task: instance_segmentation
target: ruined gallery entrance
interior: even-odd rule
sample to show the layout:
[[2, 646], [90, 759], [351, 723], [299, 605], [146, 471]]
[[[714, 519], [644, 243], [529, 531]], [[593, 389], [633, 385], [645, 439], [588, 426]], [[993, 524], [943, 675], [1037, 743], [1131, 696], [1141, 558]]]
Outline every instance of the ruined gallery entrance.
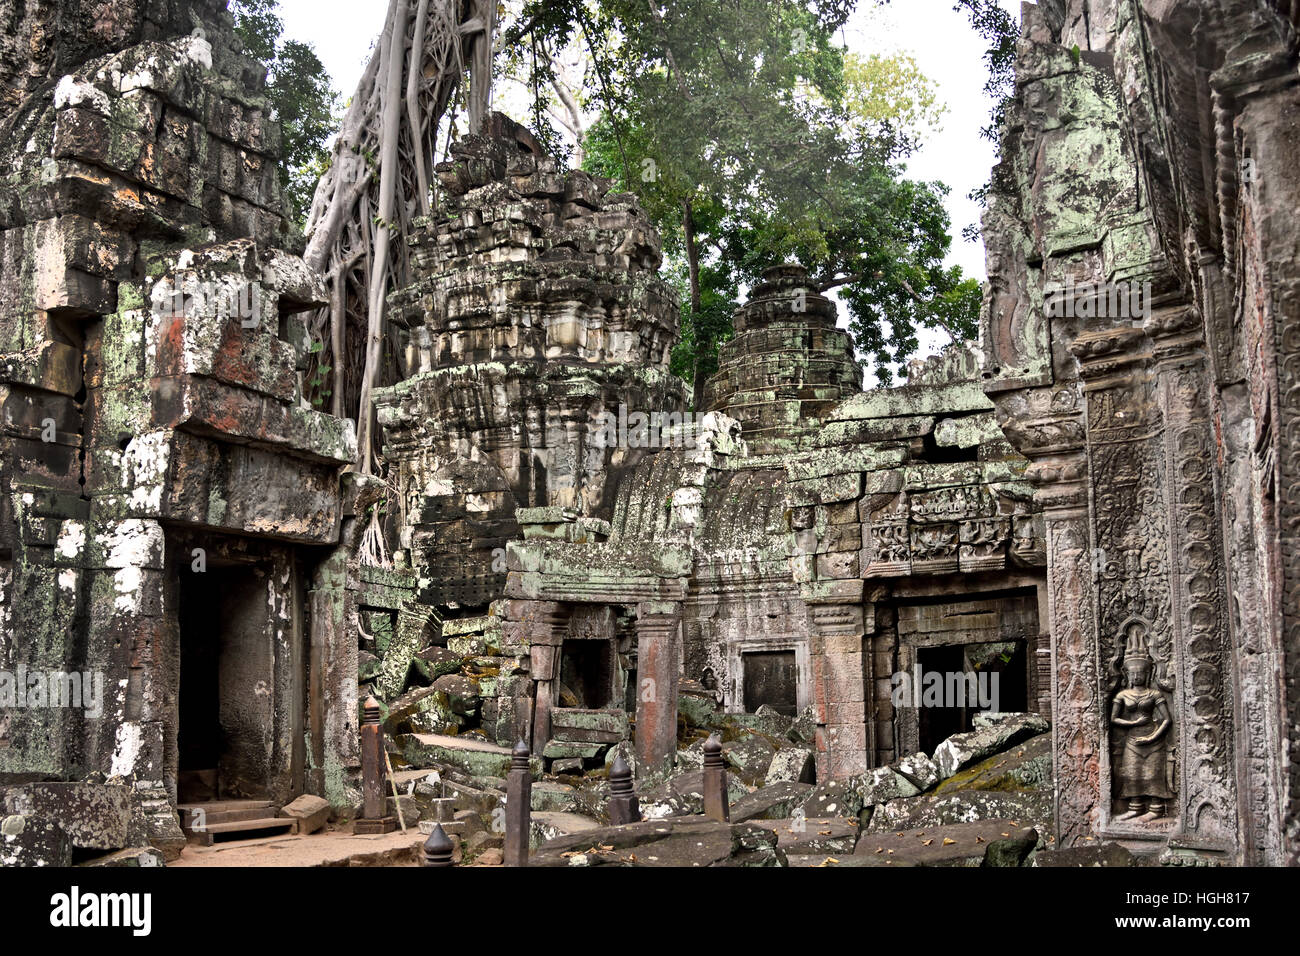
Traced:
[[253, 558], [236, 562], [215, 552], [206, 554], [200, 571], [190, 564], [178, 568], [178, 637], [179, 669], [177, 691], [177, 796], [180, 804], [193, 804], [216, 800], [269, 800], [282, 780], [288, 754], [278, 735], [295, 680], [284, 653], [277, 653], [277, 636], [287, 635], [270, 566]]
[[898, 604], [895, 609], [898, 647], [898, 671], [887, 684], [897, 709], [895, 727], [900, 752], [932, 752], [946, 737], [973, 729], [973, 718], [982, 711], [1021, 712], [1032, 709], [1036, 698], [1033, 648], [1038, 644], [1038, 592], [1026, 589], [991, 595], [982, 595], [956, 601], [937, 596]]
[[916, 658], [921, 676], [920, 695], [923, 705], [917, 708], [920, 749], [930, 754], [947, 737], [973, 729], [973, 716], [982, 711], [1022, 712], [1027, 709], [1025, 643], [1019, 640], [981, 644], [953, 645], [917, 649]]
[[267, 591], [264, 579], [252, 565], [217, 565], [198, 573], [188, 570], [181, 573], [180, 602], [180, 682], [178, 700], [178, 797], [182, 803], [231, 798], [263, 798], [269, 795], [269, 734], [272, 722], [270, 685], [275, 661], [267, 627]]
[[562, 647], [560, 675], [561, 680], [560, 703], [564, 707], [601, 709], [616, 706], [613, 687], [615, 650], [612, 641], [599, 639], [571, 639], [565, 641]]

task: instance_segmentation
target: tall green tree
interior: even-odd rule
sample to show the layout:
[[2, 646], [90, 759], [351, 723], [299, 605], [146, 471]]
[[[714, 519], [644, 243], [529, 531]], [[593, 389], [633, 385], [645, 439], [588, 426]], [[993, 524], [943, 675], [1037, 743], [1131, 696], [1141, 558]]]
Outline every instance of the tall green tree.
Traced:
[[267, 94], [274, 117], [281, 123], [284, 161], [281, 167], [281, 185], [288, 216], [300, 229], [304, 226], [316, 185], [329, 160], [326, 144], [337, 128], [339, 96], [313, 47], [309, 44], [283, 37], [284, 27], [277, 0], [232, 0], [230, 8], [235, 20], [235, 28], [245, 54], [261, 61], [268, 66]]
[[585, 45], [592, 60], [590, 104], [601, 112], [583, 142], [586, 166], [636, 193], [664, 236], [669, 261], [677, 260], [684, 295], [683, 338], [673, 365], [694, 382], [697, 405], [704, 380], [716, 366], [717, 345], [728, 336], [738, 293], [770, 265], [793, 257], [811, 269], [822, 289], [842, 288], [861, 353], [883, 379], [916, 348], [917, 326], [945, 327], [958, 336], [973, 331], [978, 299], [958, 271], [941, 266], [950, 242], [940, 186], [907, 182], [900, 163], [915, 143], [916, 128], [936, 118], [933, 97], [913, 66], [854, 60], [834, 41], [853, 4], [786, 0], [542, 0], [526, 6], [504, 47], [540, 46], [543, 52], [570, 41]]

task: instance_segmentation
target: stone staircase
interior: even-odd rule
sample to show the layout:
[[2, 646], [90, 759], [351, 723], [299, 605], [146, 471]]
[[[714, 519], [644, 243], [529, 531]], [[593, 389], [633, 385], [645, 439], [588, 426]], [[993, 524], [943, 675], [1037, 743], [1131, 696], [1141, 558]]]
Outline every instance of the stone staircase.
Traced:
[[279, 816], [280, 807], [269, 800], [223, 800], [181, 804], [177, 807], [181, 820], [181, 828], [188, 838], [205, 846], [212, 846], [220, 837], [228, 840], [294, 834], [298, 833], [298, 822], [296, 818]]

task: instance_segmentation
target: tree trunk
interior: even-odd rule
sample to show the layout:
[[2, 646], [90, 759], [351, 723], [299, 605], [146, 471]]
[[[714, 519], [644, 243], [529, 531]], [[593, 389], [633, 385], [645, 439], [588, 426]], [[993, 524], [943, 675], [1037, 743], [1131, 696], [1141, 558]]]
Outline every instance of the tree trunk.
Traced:
[[[690, 306], [693, 323], [698, 323], [701, 306], [701, 297], [699, 273], [699, 254], [691, 201], [687, 200], [683, 204], [683, 223], [690, 287]], [[697, 412], [702, 411], [705, 380], [701, 358], [701, 343], [698, 324], [696, 324], [693, 388], [693, 409]]]
[[358, 414], [358, 446], [361, 473], [371, 472], [373, 414], [371, 395], [378, 369], [382, 342], [391, 235], [398, 173], [397, 166], [402, 96], [405, 38], [408, 7], [407, 0], [398, 0], [397, 12], [389, 42], [380, 160], [380, 198], [373, 259], [375, 266], [371, 279], [366, 354]]

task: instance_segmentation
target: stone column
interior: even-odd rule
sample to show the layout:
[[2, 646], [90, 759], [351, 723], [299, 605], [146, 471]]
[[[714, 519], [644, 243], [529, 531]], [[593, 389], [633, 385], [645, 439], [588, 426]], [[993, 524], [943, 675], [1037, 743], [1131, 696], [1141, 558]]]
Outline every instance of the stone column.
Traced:
[[510, 770], [507, 781], [507, 790], [504, 851], [504, 865], [509, 866], [527, 866], [531, 822], [531, 783], [530, 750], [522, 739], [513, 747]]
[[985, 389], [999, 409], [999, 420], [1012, 443], [1033, 462], [1025, 476], [1035, 487], [1035, 503], [1043, 510], [1047, 571], [1046, 619], [1040, 625], [1050, 633], [1050, 714], [1053, 726], [1054, 822], [1057, 844], [1066, 848], [1096, 837], [1103, 802], [1102, 763], [1105, 758], [1103, 675], [1099, 655], [1096, 583], [1099, 564], [1094, 550], [1084, 405], [1080, 384], [1069, 382], [1026, 394], [1017, 383], [997, 383]]
[[680, 627], [681, 607], [680, 602], [644, 602], [639, 604], [636, 628], [638, 647], [636, 725], [636, 753], [642, 773], [654, 773], [675, 755], [678, 709], [678, 689], [681, 653]]
[[816, 731], [817, 771], [819, 780], [841, 779], [866, 770], [870, 766], [867, 730], [867, 662], [864, 655], [864, 610], [862, 604], [862, 582], [839, 581], [836, 588], [819, 595], [806, 595], [809, 614], [813, 703], [818, 727]]
[[1051, 640], [1051, 717], [1053, 726], [1054, 812], [1057, 843], [1064, 848], [1078, 844], [1095, 834], [1102, 802], [1100, 768], [1103, 740], [1104, 705], [1101, 699], [1092, 557], [1085, 462], [1081, 453], [1056, 463], [1055, 481], [1039, 488], [1036, 497], [1044, 508], [1048, 561], [1048, 603]]

